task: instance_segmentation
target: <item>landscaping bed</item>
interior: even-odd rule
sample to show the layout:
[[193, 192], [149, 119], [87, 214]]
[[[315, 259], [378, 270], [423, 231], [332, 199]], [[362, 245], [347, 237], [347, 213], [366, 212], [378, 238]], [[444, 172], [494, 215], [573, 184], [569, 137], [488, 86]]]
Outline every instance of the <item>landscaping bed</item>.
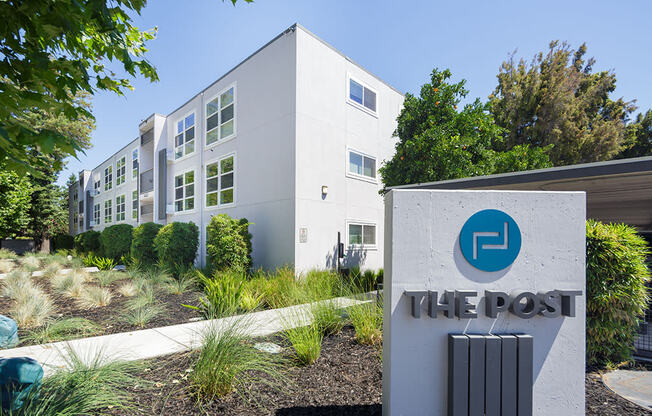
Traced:
[[[231, 393], [221, 399], [200, 403], [189, 388], [187, 378], [196, 356], [197, 352], [170, 355], [145, 362], [144, 379], [152, 383], [149, 387], [137, 386], [129, 389], [135, 409], [129, 412], [135, 415], [164, 415], [173, 414], [179, 416], [206, 414], [235, 415], [279, 415], [293, 416], [314, 415], [318, 416], [335, 415], [382, 415], [382, 364], [379, 350], [376, 346], [361, 345], [354, 339], [355, 333], [351, 327], [345, 327], [341, 333], [324, 338], [320, 358], [311, 366], [289, 366], [288, 371], [289, 384], [281, 392], [261, 384], [247, 386], [258, 402], [243, 400], [237, 393]], [[586, 416], [614, 416], [619, 415], [644, 416], [652, 413], [612, 393], [602, 382], [598, 373], [589, 373], [586, 377]], [[289, 354], [290, 347], [281, 337], [271, 337], [267, 339], [284, 347], [284, 354]], [[123, 413], [113, 412], [117, 416]]]

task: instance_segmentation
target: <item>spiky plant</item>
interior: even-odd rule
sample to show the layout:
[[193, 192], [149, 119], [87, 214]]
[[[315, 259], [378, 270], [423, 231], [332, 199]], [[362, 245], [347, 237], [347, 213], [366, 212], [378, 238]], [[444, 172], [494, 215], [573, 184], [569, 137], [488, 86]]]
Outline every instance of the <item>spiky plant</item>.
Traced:
[[286, 325], [287, 329], [284, 330], [283, 335], [292, 346], [296, 357], [300, 364], [307, 365], [311, 365], [319, 358], [321, 351], [321, 344], [323, 339], [323, 335], [320, 327], [313, 323], [312, 324], [293, 327]]
[[363, 304], [352, 306], [347, 310], [356, 334], [356, 339], [359, 343], [367, 345], [380, 345], [382, 342], [382, 335], [383, 313], [382, 301], [373, 300]]
[[16, 265], [14, 261], [10, 259], [0, 259], [0, 273], [1, 273], [5, 274], [10, 272], [16, 268]]
[[232, 321], [225, 326], [219, 327], [213, 324], [205, 331], [198, 359], [193, 368], [190, 378], [191, 387], [201, 400], [211, 400], [225, 395], [235, 390], [241, 396], [248, 396], [251, 390], [247, 387], [254, 383], [262, 383], [274, 389], [281, 389], [286, 382], [286, 378], [282, 371], [284, 363], [279, 356], [263, 353], [255, 349], [251, 340], [246, 334], [246, 323], [240, 319]]
[[25, 255], [24, 257], [20, 259], [20, 264], [23, 269], [27, 271], [35, 271], [39, 269], [41, 264], [41, 262], [40, 258], [34, 255]]
[[6, 249], [0, 249], [0, 259], [17, 259], [18, 257], [16, 253], [10, 250]]
[[170, 294], [179, 295], [185, 293], [190, 290], [194, 288], [197, 283], [195, 272], [192, 273], [186, 273], [182, 274], [176, 279], [171, 279], [161, 285], [166, 292]]
[[112, 295], [110, 289], [94, 286], [85, 286], [82, 290], [77, 300], [78, 304], [82, 307], [91, 308], [104, 307], [111, 303]]
[[2, 286], [2, 294], [10, 298], [15, 299], [30, 288], [34, 286], [32, 282], [30, 273], [22, 270], [14, 270], [7, 275], [0, 283]]
[[323, 336], [326, 336], [339, 333], [342, 329], [344, 325], [344, 321], [342, 318], [342, 312], [336, 302], [330, 300], [326, 300], [313, 303], [310, 308], [311, 313], [313, 317], [313, 323], [321, 332]]
[[51, 263], [47, 265], [44, 271], [44, 277], [48, 278], [52, 278], [58, 274], [63, 268], [62, 264], [58, 262], [51, 262]]
[[54, 311], [54, 305], [51, 299], [41, 289], [33, 285], [27, 289], [16, 297], [10, 314], [19, 326], [26, 329], [36, 328], [42, 326]]
[[55, 275], [51, 280], [51, 283], [54, 290], [67, 296], [73, 298], [78, 298], [81, 294], [84, 282], [86, 281], [88, 274], [77, 270], [72, 270], [68, 273]]
[[138, 289], [137, 285], [133, 282], [124, 282], [117, 290], [120, 295], [127, 297], [132, 297], [138, 294]]
[[114, 282], [125, 278], [125, 275], [123, 273], [114, 271], [99, 271], [101, 272], [93, 273], [92, 277], [100, 286], [105, 287], [110, 286]]
[[133, 308], [128, 308], [125, 312], [123, 316], [127, 323], [131, 325], [136, 326], [142, 328], [146, 326], [151, 321], [159, 316], [164, 312], [162, 308], [156, 305], [150, 304], [146, 304]]

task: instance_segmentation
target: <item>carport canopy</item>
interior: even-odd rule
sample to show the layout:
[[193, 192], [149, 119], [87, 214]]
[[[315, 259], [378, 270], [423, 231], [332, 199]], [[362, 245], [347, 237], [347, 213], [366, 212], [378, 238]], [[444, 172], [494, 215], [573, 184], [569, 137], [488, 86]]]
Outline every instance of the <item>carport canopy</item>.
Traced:
[[604, 222], [626, 223], [635, 227], [640, 231], [647, 234], [652, 232], [652, 157], [636, 158], [581, 164], [527, 171], [467, 178], [393, 187], [389, 189], [453, 189], [480, 190], [519, 190], [542, 191], [585, 191], [587, 195], [587, 217]]

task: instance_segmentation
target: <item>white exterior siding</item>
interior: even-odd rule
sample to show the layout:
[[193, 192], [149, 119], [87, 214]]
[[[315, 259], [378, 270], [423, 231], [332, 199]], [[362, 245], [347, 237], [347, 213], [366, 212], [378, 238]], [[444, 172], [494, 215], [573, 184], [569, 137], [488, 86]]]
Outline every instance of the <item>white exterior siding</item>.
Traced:
[[[361, 258], [363, 268], [382, 268], [383, 199], [379, 194], [380, 181], [350, 177], [347, 173], [348, 148], [373, 156], [378, 164], [390, 157], [394, 148], [392, 134], [403, 96], [337, 52], [297, 24], [287, 30], [206, 89], [166, 116], [154, 114], [138, 126], [140, 136], [153, 128], [153, 141], [142, 146], [140, 137], [92, 171], [91, 177], [102, 176], [102, 193], [93, 200], [101, 207], [101, 225], [92, 228], [100, 231], [107, 225], [115, 224], [115, 197], [124, 193], [127, 206], [125, 223], [137, 225], [131, 218], [131, 193], [138, 183], [131, 180], [131, 154], [134, 148], [139, 148], [140, 174], [152, 168], [154, 192], [140, 195], [140, 205], [153, 204], [152, 216], [139, 216], [139, 223], [151, 220], [163, 224], [175, 221], [196, 223], [200, 230], [200, 248], [196, 262], [203, 265], [206, 260], [206, 227], [213, 215], [224, 212], [235, 218], [246, 217], [251, 223], [254, 267], [270, 268], [290, 264], [300, 271], [315, 267], [333, 267], [335, 263], [335, 244], [338, 230], [344, 242], [347, 236], [346, 221], [353, 220], [376, 224], [377, 245], [369, 250], [350, 250], [348, 261]], [[206, 165], [229, 155], [234, 156], [234, 202], [224, 206], [210, 207], [206, 205]], [[228, 138], [206, 145], [206, 104], [230, 87], [234, 89], [234, 134]], [[194, 209], [160, 216], [175, 201], [175, 175], [194, 170]], [[377, 112], [373, 115], [348, 102], [348, 78], [350, 74], [377, 92]], [[178, 159], [174, 158], [176, 123], [194, 112], [194, 151]], [[124, 155], [126, 162], [126, 183], [116, 188], [116, 162]], [[113, 165], [113, 189], [104, 192], [104, 167]], [[113, 222], [104, 224], [104, 200], [112, 198]], [[307, 243], [300, 242], [299, 231], [302, 227], [308, 230]], [[159, 152], [167, 149], [166, 163], [159, 165]], [[166, 169], [165, 184], [159, 182], [161, 166]], [[322, 185], [329, 186], [328, 195], [322, 199], [321, 190]], [[158, 207], [164, 192], [166, 206]]]

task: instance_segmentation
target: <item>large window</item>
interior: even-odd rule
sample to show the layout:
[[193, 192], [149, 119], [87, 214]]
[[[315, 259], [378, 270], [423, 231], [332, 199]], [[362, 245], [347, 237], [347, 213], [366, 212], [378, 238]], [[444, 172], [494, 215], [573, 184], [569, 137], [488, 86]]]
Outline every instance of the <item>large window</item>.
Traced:
[[367, 87], [357, 82], [350, 78], [349, 83], [349, 98], [353, 101], [363, 106], [373, 112], [376, 112], [376, 93]]
[[104, 204], [104, 223], [111, 223], [112, 221], [112, 200], [106, 200]]
[[224, 205], [233, 204], [235, 199], [234, 197], [235, 185], [235, 157], [232, 155], [223, 158], [216, 162], [207, 164], [206, 169], [206, 207], [214, 207]]
[[194, 209], [194, 171], [189, 171], [175, 177], [175, 212], [189, 211]]
[[118, 160], [116, 164], [116, 186], [119, 186], [125, 183], [125, 169], [126, 159], [124, 156]]
[[99, 225], [100, 223], [100, 214], [101, 216], [100, 209], [100, 204], [98, 203], [99, 204], [94, 204], [93, 211], [93, 220], [95, 225]]
[[132, 193], [132, 219], [137, 220], [138, 216], [138, 207], [139, 203], [138, 198], [138, 193], [135, 189]]
[[132, 180], [137, 179], [138, 175], [139, 161], [139, 149], [135, 148], [137, 149], [133, 149], [132, 154]]
[[209, 145], [232, 136], [235, 132], [235, 122], [234, 118], [235, 100], [235, 95], [234, 86], [225, 91], [206, 104], [206, 145]]
[[125, 199], [125, 195], [121, 195], [117, 197], [116, 198], [116, 222], [123, 221], [125, 220], [125, 212], [126, 206]]
[[376, 245], [376, 226], [372, 224], [348, 223], [348, 241], [349, 245], [368, 247]]
[[107, 166], [109, 167], [105, 168], [104, 175], [104, 183], [105, 183], [104, 187], [105, 191], [112, 189], [112, 183], [113, 167], [111, 166]]
[[362, 176], [374, 179], [376, 178], [376, 162], [375, 158], [368, 156], [362, 154], [354, 151], [349, 150], [348, 172], [351, 174], [356, 175]]
[[193, 152], [194, 152], [195, 124], [195, 114], [193, 113], [180, 120], [177, 123], [177, 130], [175, 138], [175, 159], [178, 159]]

